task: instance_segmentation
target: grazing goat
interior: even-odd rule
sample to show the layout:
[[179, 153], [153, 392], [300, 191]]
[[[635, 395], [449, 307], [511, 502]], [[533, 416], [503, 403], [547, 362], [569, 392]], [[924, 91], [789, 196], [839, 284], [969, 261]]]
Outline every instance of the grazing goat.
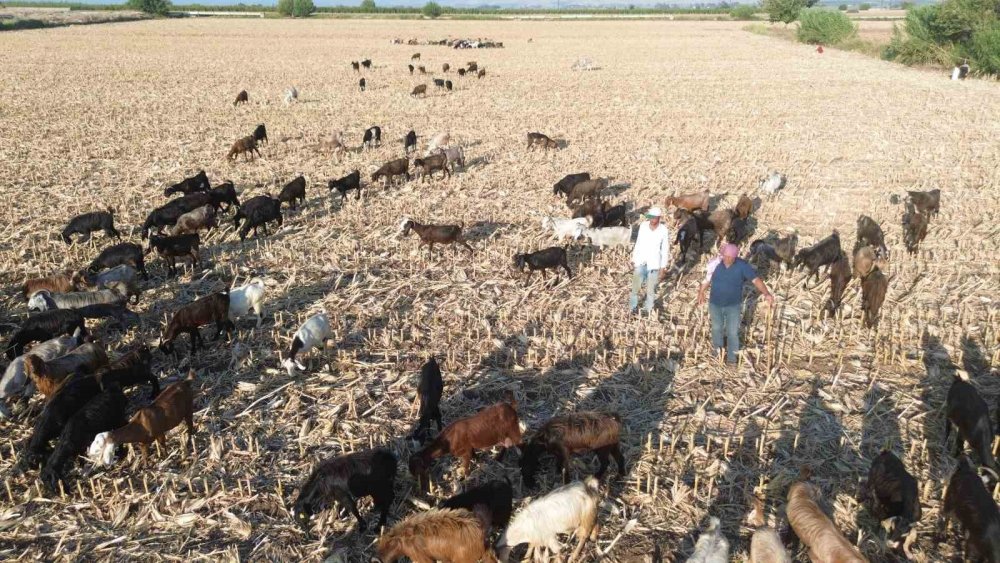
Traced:
[[422, 95], [426, 97], [426, 92], [427, 88], [426, 84], [420, 84], [415, 86], [411, 92], [411, 97], [415, 97], [418, 95]]
[[877, 265], [875, 266], [869, 274], [863, 280], [861, 284], [862, 290], [862, 309], [864, 313], [864, 324], [866, 328], [872, 328], [877, 327], [880, 315], [880, 310], [883, 305], [888, 286], [888, 280]]
[[206, 296], [182, 307], [175, 313], [167, 325], [159, 344], [159, 349], [165, 353], [175, 353], [174, 340], [182, 333], [188, 333], [191, 339], [191, 354], [196, 353], [199, 342], [204, 344], [199, 331], [199, 327], [212, 323], [216, 323], [216, 333], [213, 339], [217, 340], [224, 330], [229, 334], [235, 327], [229, 319], [229, 297], [228, 292], [223, 291]]
[[861, 215], [857, 221], [857, 237], [856, 248], [865, 245], [871, 245], [876, 251], [878, 256], [883, 257], [888, 257], [888, 252], [884, 240], [884, 234], [878, 223], [873, 219], [865, 215]]
[[169, 385], [156, 398], [152, 404], [137, 410], [128, 424], [116, 426], [111, 430], [102, 432], [95, 436], [87, 451], [90, 458], [98, 465], [108, 466], [113, 463], [116, 448], [125, 444], [140, 444], [143, 465], [147, 465], [149, 445], [155, 441], [162, 447], [166, 446], [165, 435], [172, 429], [180, 425], [182, 421], [186, 423], [189, 446], [193, 444], [193, 437], [195, 430], [193, 420], [193, 404], [194, 394], [192, 387], [195, 373], [191, 368], [186, 379]]
[[542, 217], [541, 225], [544, 230], [552, 229], [554, 237], [560, 242], [567, 237], [575, 238], [579, 236], [582, 229], [589, 227], [592, 223], [592, 218], [588, 217], [582, 217], [570, 219], [560, 218], [553, 218], [549, 216]]
[[[531, 253], [523, 253], [515, 254], [513, 258], [515, 267], [522, 273], [527, 265], [528, 271], [528, 275], [525, 280], [525, 286], [527, 286], [534, 271], [541, 271], [543, 280], [545, 279], [547, 270], [552, 269], [557, 270], [561, 266], [566, 272], [568, 278], [572, 278], [572, 273], [568, 265], [568, 258], [566, 249], [559, 247], [551, 247]], [[583, 228], [577, 223], [577, 232]]]
[[773, 195], [785, 187], [787, 180], [786, 176], [775, 171], [771, 173], [759, 182], [759, 187], [761, 191], [768, 195]]
[[143, 345], [125, 354], [106, 367], [93, 374], [93, 377], [101, 387], [110, 383], [115, 383], [124, 389], [146, 383], [151, 387], [151, 398], [155, 398], [160, 393], [159, 381], [151, 370], [152, 355], [148, 347]]
[[265, 292], [265, 285], [262, 279], [258, 278], [253, 278], [248, 283], [241, 286], [230, 289], [229, 294], [229, 319], [233, 321], [248, 314], [250, 310], [253, 310], [257, 318], [256, 323], [257, 328], [261, 326], [263, 300]]
[[409, 154], [411, 150], [414, 151], [417, 149], [417, 136], [414, 130], [410, 130], [406, 135], [404, 141], [404, 153]]
[[440, 368], [433, 355], [421, 368], [417, 389], [417, 393], [420, 400], [419, 416], [417, 425], [410, 437], [419, 439], [423, 434], [429, 430], [432, 421], [436, 422], [439, 433], [443, 429], [442, 417], [439, 405], [444, 385]]
[[620, 439], [622, 424], [620, 415], [597, 412], [586, 411], [552, 418], [542, 426], [522, 450], [522, 456], [520, 461], [522, 476], [526, 487], [533, 489], [536, 483], [535, 474], [538, 468], [539, 459], [543, 453], [550, 453], [556, 457], [557, 472], [561, 474], [565, 484], [569, 479], [569, 465], [573, 454], [592, 451], [597, 454], [600, 466], [596, 476], [601, 479], [609, 466], [609, 459], [613, 457], [620, 475], [625, 475], [625, 464], [620, 447]]
[[449, 72], [450, 68], [450, 64], [448, 63], [444, 63], [442, 66], [442, 72], [445, 73]]
[[416, 53], [411, 56], [411, 61], [416, 60], [420, 60], [421, 55], [419, 54], [421, 53]]
[[366, 80], [363, 76], [359, 81], [359, 88], [362, 93], [366, 90], [367, 82]]
[[321, 142], [320, 146], [322, 149], [331, 151], [336, 157], [337, 164], [340, 162], [343, 155], [347, 150], [346, 144], [345, 144], [342, 131], [336, 131], [330, 138]]
[[279, 202], [287, 203], [291, 209], [296, 209], [296, 201], [304, 204], [306, 193], [306, 181], [304, 176], [300, 175], [294, 179], [283, 187], [277, 198]]
[[231, 147], [231, 148], [227, 155], [227, 159], [231, 161], [235, 161], [241, 153], [244, 156], [245, 160], [251, 160], [255, 153], [257, 157], [261, 156], [257, 147], [257, 140], [251, 135], [236, 140]]
[[213, 206], [216, 210], [220, 210], [223, 203], [227, 205], [224, 211], [228, 212], [230, 208], [234, 206], [239, 209], [240, 203], [238, 199], [234, 184], [230, 181], [226, 181], [221, 184], [213, 188], [208, 192], [209, 198], [209, 204]]
[[989, 417], [989, 408], [973, 384], [963, 379], [957, 373], [948, 392], [945, 408], [945, 446], [954, 426], [957, 431], [954, 453], [956, 457], [962, 454], [966, 441], [973, 450], [982, 465], [996, 472], [1000, 473], [992, 451], [994, 432]]
[[[267, 222], [276, 221], [279, 229], [283, 224], [283, 218], [281, 212], [281, 202], [267, 195], [260, 195], [246, 201], [237, 212], [234, 219], [234, 228], [241, 227], [238, 232], [241, 242], [245, 241], [247, 235], [252, 229], [255, 236], [259, 236], [258, 229], [262, 229], [265, 235], [268, 236]], [[242, 221], [244, 226], [239, 227]]]
[[216, 212], [216, 208], [211, 205], [205, 205], [180, 216], [174, 226], [168, 230], [169, 234], [173, 236], [196, 233], [201, 230], [207, 230], [218, 226]]
[[711, 224], [718, 244], [729, 236], [732, 225], [734, 221], [735, 213], [730, 209], [717, 209], [708, 216], [708, 220]]
[[945, 520], [957, 519], [966, 530], [963, 561], [985, 561], [989, 563], [1000, 563], [1000, 510], [967, 458], [963, 455], [959, 460], [959, 464], [949, 481], [943, 500], [942, 515]]
[[582, 230], [581, 235], [584, 238], [589, 239], [591, 244], [603, 248], [607, 246], [612, 247], [616, 246], [627, 247], [631, 245], [632, 239], [632, 227], [607, 227], [598, 229], [592, 228], [587, 228]]
[[576, 219], [578, 218], [589, 217], [591, 222], [589, 226], [593, 226], [593, 218], [601, 214], [603, 206], [601, 202], [597, 199], [587, 199], [580, 204], [572, 207], [572, 218]]
[[469, 72], [473, 72], [477, 71], [479, 67], [478, 66], [477, 62], [473, 61], [467, 63], [467, 71]]
[[606, 201], [602, 203], [600, 211], [593, 217], [592, 226], [596, 228], [601, 228], [617, 226], [628, 227], [627, 212], [627, 205], [624, 203], [612, 206]]
[[294, 374], [294, 368], [305, 371], [306, 367], [295, 359], [298, 353], [323, 346], [332, 333], [328, 315], [324, 313], [320, 313], [311, 317], [303, 323], [294, 335], [286, 359], [281, 363], [287, 370], [290, 376]]
[[390, 186], [395, 176], [404, 175], [407, 182], [411, 179], [409, 171], [409, 160], [406, 158], [401, 158], [386, 163], [371, 175], [371, 180], [373, 183], [378, 181], [380, 177], [386, 178], [386, 186]]
[[535, 132], [529, 132], [527, 135], [527, 148], [531, 149], [536, 146], [540, 146], [547, 151], [550, 149], [558, 149], [558, 144], [556, 141], [541, 133]]
[[465, 77], [467, 72], [465, 68], [459, 68], [458, 71], [457, 71], [460, 77]]
[[71, 309], [56, 309], [42, 312], [25, 319], [15, 333], [11, 336], [6, 349], [6, 356], [10, 361], [24, 353], [25, 346], [33, 342], [46, 341], [61, 335], [73, 335], [78, 329], [82, 335], [86, 335], [86, 329], [84, 319], [79, 312]]
[[815, 563], [868, 563], [867, 559], [843, 536], [832, 521], [823, 513], [818, 503], [821, 497], [818, 487], [805, 481], [799, 481], [792, 484], [788, 492], [786, 509], [788, 521], [798, 538], [808, 549], [809, 558]]
[[208, 193], [204, 192], [192, 193], [171, 201], [164, 205], [153, 210], [148, 216], [142, 227], [141, 238], [145, 239], [151, 230], [156, 229], [158, 233], [165, 227], [173, 226], [182, 215], [205, 205], [212, 205], [217, 207], [212, 194], [216, 190], [212, 190]]
[[919, 491], [917, 482], [912, 475], [907, 472], [901, 460], [888, 450], [883, 450], [873, 461], [866, 481], [861, 484], [860, 491], [861, 499], [869, 504], [869, 509], [879, 522], [889, 519], [895, 520], [890, 536], [891, 540], [896, 540], [907, 533], [911, 526], [919, 522], [922, 512], [919, 500]]
[[701, 231], [693, 214], [685, 213], [683, 221], [677, 226], [677, 232], [674, 243], [680, 245], [680, 252], [678, 258], [678, 263], [682, 263], [686, 257], [691, 244], [696, 236], [698, 239], [699, 247], [703, 247], [703, 240]]
[[572, 207], [575, 202], [581, 202], [588, 199], [599, 199], [602, 191], [608, 187], [608, 178], [600, 178], [598, 179], [584, 180], [574, 185], [567, 195], [567, 206]]
[[66, 424], [75, 413], [94, 397], [101, 392], [101, 388], [96, 379], [89, 377], [75, 377], [62, 386], [56, 393], [45, 405], [41, 413], [37, 418], [31, 435], [21, 455], [18, 465], [18, 469], [28, 469], [37, 467], [48, 453], [48, 446], [49, 442], [59, 436]]
[[843, 299], [843, 295], [847, 285], [852, 277], [850, 263], [845, 252], [841, 251], [840, 255], [830, 268], [831, 294], [826, 306], [825, 310], [828, 315], [833, 316], [840, 307]]
[[192, 267], [200, 266], [200, 234], [196, 233], [162, 237], [155, 235], [149, 235], [149, 245], [144, 253], [148, 254], [154, 251], [163, 258], [167, 265], [168, 275], [177, 275], [178, 271], [176, 267], [177, 258], [183, 258], [190, 257], [192, 261]]
[[865, 279], [876, 264], [877, 259], [875, 251], [871, 246], [862, 246], [854, 250], [853, 263], [853, 276], [861, 280]]
[[774, 245], [775, 252], [783, 264], [790, 268], [793, 264], [798, 240], [797, 232], [792, 231], [788, 236], [778, 239]]
[[774, 529], [766, 524], [763, 503], [760, 498], [754, 497], [753, 502], [753, 509], [750, 519], [750, 523], [755, 529], [751, 539], [749, 559], [749, 563], [792, 563], [792, 560], [784, 546], [778, 533]]
[[381, 128], [378, 126], [373, 126], [367, 129], [366, 129], [364, 133], [362, 146], [365, 148], [371, 148], [375, 146], [381, 145]]
[[726, 241], [738, 246], [742, 245], [751, 233], [748, 219], [738, 217], [735, 210], [729, 210], [732, 215], [731, 222], [724, 238]]
[[734, 209], [736, 216], [742, 219], [747, 219], [752, 214], [754, 206], [753, 202], [746, 194], [741, 195]]
[[464, 226], [464, 222], [460, 225], [441, 225], [421, 224], [415, 221], [408, 219], [404, 219], [400, 227], [400, 235], [404, 237], [408, 235], [411, 229], [417, 234], [420, 240], [418, 248], [426, 244], [429, 245], [429, 251], [433, 253], [433, 245], [436, 243], [444, 245], [451, 244], [459, 244], [463, 246], [472, 254], [473, 248], [462, 238], [462, 233]]
[[434, 153], [437, 149], [445, 147], [449, 145], [451, 140], [450, 133], [446, 132], [441, 132], [432, 136], [428, 144], [428, 148], [424, 156], [428, 156]]
[[437, 148], [436, 150], [436, 154], [443, 154], [447, 159], [447, 164], [451, 165], [452, 172], [454, 172], [458, 166], [465, 167], [465, 156], [463, 148], [460, 146], [447, 146], [449, 147]]
[[129, 284], [122, 282], [107, 282], [108, 288], [94, 291], [67, 293], [52, 293], [47, 290], [42, 290], [34, 294], [28, 301], [28, 309], [32, 311], [44, 311], [56, 309], [77, 309], [91, 305], [108, 304], [119, 304], [125, 301], [131, 294]]
[[521, 444], [522, 432], [516, 409], [516, 402], [512, 394], [508, 392], [505, 401], [486, 408], [471, 416], [459, 419], [446, 426], [431, 443], [419, 451], [411, 455], [409, 462], [410, 473], [417, 478], [422, 490], [426, 490], [431, 465], [434, 459], [447, 455], [459, 458], [464, 476], [468, 477], [471, 458], [475, 450], [489, 448], [498, 444], [501, 448], [498, 459], [505, 453], [507, 449]]
[[485, 68], [480, 68], [477, 74], [477, 79], [481, 79], [486, 76], [486, 72]]
[[451, 80], [445, 80], [445, 86], [446, 90], [450, 92], [451, 91], [453, 90], [453, 84]]
[[44, 362], [52, 360], [65, 354], [82, 343], [82, 339], [77, 334], [73, 336], [62, 336], [51, 339], [32, 347], [29, 353], [17, 357], [9, 363], [0, 382], [0, 414], [4, 417], [10, 417], [10, 413], [3, 404], [5, 400], [23, 397], [27, 399], [34, 391], [34, 387], [26, 372], [26, 360], [29, 355], [33, 356]]
[[107, 211], [90, 212], [73, 217], [61, 233], [62, 240], [67, 244], [72, 244], [71, 235], [76, 234], [88, 236], [93, 232], [99, 231], [103, 231], [107, 237], [114, 237], [121, 241], [120, 233], [114, 228], [114, 210], [108, 207]]
[[410, 64], [408, 64], [408, 67], [410, 75], [412, 75], [415, 69], [414, 65]]
[[445, 561], [451, 563], [496, 563], [496, 559], [487, 544], [487, 528], [472, 511], [461, 509], [433, 509], [412, 515], [399, 523], [381, 537], [378, 542], [378, 562], [383, 563], [395, 563], [404, 557], [415, 563], [423, 563], [435, 561]]
[[355, 61], [351, 61], [351, 65], [354, 71], [359, 72], [360, 72], [360, 66], [359, 62]]
[[126, 323], [126, 319], [131, 323], [137, 323], [141, 322], [140, 316], [129, 310], [125, 304], [94, 304], [81, 307], [76, 310], [86, 319], [115, 319], [118, 324], [124, 326]]
[[487, 533], [491, 527], [496, 530], [503, 530], [508, 524], [512, 515], [513, 493], [511, 482], [505, 476], [504, 480], [493, 480], [478, 486], [471, 488], [440, 503], [439, 507], [449, 509], [465, 509], [478, 515], [485, 514], [488, 518]]
[[574, 186], [584, 181], [590, 180], [591, 178], [590, 174], [586, 172], [576, 173], [566, 175], [553, 186], [553, 194], [560, 197], [568, 196]]
[[255, 128], [252, 134], [255, 140], [259, 143], [269, 143], [266, 128], [264, 124], [258, 124]]
[[450, 177], [451, 174], [447, 166], [448, 160], [447, 155], [439, 153], [428, 157], [414, 159], [413, 165], [421, 169], [420, 176], [425, 183], [427, 179], [432, 177], [433, 172], [438, 171], [442, 171], [444, 177]]
[[911, 204], [902, 218], [903, 236], [904, 243], [909, 254], [916, 254], [920, 244], [925, 238], [927, 234], [929, 223], [929, 215], [917, 212]]
[[427, 71], [426, 70], [425, 66], [421, 65], [422, 66], [418, 66], [418, 70], [420, 73], [421, 74], [426, 74]]
[[298, 100], [299, 96], [299, 92], [296, 87], [293, 86], [285, 90], [284, 97], [283, 101], [286, 106]]
[[372, 65], [372, 61], [370, 59], [366, 59], [361, 61], [361, 65], [366, 69], [370, 69]]
[[25, 372], [35, 388], [46, 398], [50, 398], [64, 383], [71, 376], [78, 372], [91, 373], [109, 362], [106, 353], [102, 347], [94, 343], [84, 343], [67, 353], [51, 360], [45, 361], [31, 353], [27, 354], [24, 363]]
[[42, 469], [40, 477], [49, 490], [54, 492], [59, 490], [59, 484], [66, 471], [87, 448], [97, 434], [119, 427], [125, 423], [128, 400], [123, 393], [121, 387], [109, 384], [103, 391], [92, 398], [71, 416], [60, 434], [58, 442]]
[[694, 547], [693, 553], [686, 561], [686, 563], [728, 563], [729, 559], [729, 544], [720, 527], [720, 520], [714, 516], [709, 518], [709, 523], [705, 530], [700, 536]]
[[435, 87], [439, 89], [444, 88], [445, 84], [445, 83], [444, 79], [442, 79], [432, 78], [433, 82], [435, 86]]
[[248, 95], [246, 91], [242, 89], [238, 94], [234, 102], [234, 107], [242, 103], [248, 103]]
[[140, 292], [136, 278], [138, 274], [137, 270], [131, 266], [126, 264], [122, 264], [112, 268], [93, 274], [82, 272], [78, 275], [80, 280], [79, 285], [81, 289], [95, 290], [98, 289], [106, 289], [115, 285], [115, 283], [124, 284], [130, 297], [134, 297], [137, 303]]
[[185, 195], [196, 192], [204, 192], [210, 190], [210, 184], [207, 175], [204, 170], [200, 170], [198, 173], [191, 177], [187, 177], [180, 182], [172, 185], [164, 190], [164, 196], [169, 197], [174, 194], [180, 193]]
[[351, 512], [357, 520], [359, 531], [368, 528], [357, 509], [357, 499], [367, 496], [373, 497], [375, 509], [380, 511], [379, 528], [384, 527], [395, 498], [394, 483], [398, 463], [394, 454], [383, 447], [334, 457], [322, 462], [316, 467], [302, 486], [291, 511], [294, 518], [303, 529], [307, 529], [310, 522], [316, 515], [326, 510], [333, 501]]
[[837, 230], [833, 230], [832, 234], [811, 247], [800, 249], [794, 259], [792, 264], [793, 268], [798, 268], [805, 267], [809, 269], [809, 274], [815, 276], [817, 283], [819, 280], [819, 269], [823, 266], [828, 266], [833, 264], [841, 255], [842, 250], [841, 248], [839, 234]]
[[590, 477], [583, 481], [577, 481], [558, 488], [546, 495], [532, 501], [517, 514], [498, 541], [499, 560], [507, 562], [513, 547], [527, 542], [536, 559], [543, 548], [556, 554], [562, 548], [557, 538], [561, 534], [576, 534], [578, 543], [567, 563], [572, 563], [580, 556], [587, 540], [596, 541], [599, 531], [597, 520], [601, 495], [597, 478]]
[[908, 199], [915, 207], [918, 212], [930, 215], [935, 216], [939, 213], [940, 203], [940, 189], [935, 189], [926, 192], [914, 191], [907, 191]]
[[709, 208], [710, 198], [710, 192], [706, 190], [700, 193], [682, 194], [667, 197], [665, 204], [668, 207], [675, 207], [692, 211], [699, 210], [707, 212]]
[[81, 274], [68, 270], [64, 272], [45, 277], [29, 279], [24, 282], [22, 290], [23, 297], [26, 299], [32, 295], [42, 290], [47, 290], [51, 292], [60, 292], [64, 293], [76, 291], [82, 278]]
[[340, 193], [342, 203], [346, 200], [348, 191], [352, 190], [356, 190], [356, 199], [360, 200], [362, 187], [360, 180], [360, 172], [356, 170], [351, 173], [341, 178], [328, 181], [328, 190], [331, 192], [335, 189]]

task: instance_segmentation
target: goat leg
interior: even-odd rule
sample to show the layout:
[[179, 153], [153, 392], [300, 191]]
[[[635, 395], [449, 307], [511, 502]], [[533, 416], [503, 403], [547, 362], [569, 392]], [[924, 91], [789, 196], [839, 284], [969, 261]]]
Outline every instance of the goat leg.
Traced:
[[569, 470], [568, 466], [571, 460], [569, 450], [564, 446], [559, 446], [555, 453], [558, 471], [562, 476], [564, 485], [568, 484]]
[[603, 448], [598, 448], [595, 452], [598, 458], [599, 464], [599, 468], [595, 476], [599, 479], [602, 479], [607, 470], [609, 463], [609, 452], [607, 447]]
[[618, 467], [620, 477], [625, 475], [625, 461], [623, 456], [621, 452], [620, 445], [617, 443], [612, 446], [610, 450], [612, 456], [613, 456]]

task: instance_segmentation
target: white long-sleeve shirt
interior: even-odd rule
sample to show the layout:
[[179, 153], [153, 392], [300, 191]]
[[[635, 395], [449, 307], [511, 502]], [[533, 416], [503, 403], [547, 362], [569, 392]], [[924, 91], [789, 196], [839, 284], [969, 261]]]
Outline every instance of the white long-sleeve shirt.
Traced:
[[644, 221], [639, 227], [637, 239], [632, 252], [632, 259], [633, 265], [638, 266], [646, 265], [648, 269], [655, 270], [666, 268], [670, 262], [670, 243], [668, 229], [662, 221], [655, 230], [651, 229], [648, 221]]

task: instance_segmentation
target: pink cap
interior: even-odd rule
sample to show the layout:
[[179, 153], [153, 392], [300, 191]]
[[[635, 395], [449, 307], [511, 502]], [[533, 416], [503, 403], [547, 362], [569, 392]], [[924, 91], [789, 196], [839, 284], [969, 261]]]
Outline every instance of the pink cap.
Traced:
[[729, 243], [724, 243], [721, 248], [721, 255], [724, 257], [734, 258], [738, 257], [739, 253], [739, 249], [736, 245]]

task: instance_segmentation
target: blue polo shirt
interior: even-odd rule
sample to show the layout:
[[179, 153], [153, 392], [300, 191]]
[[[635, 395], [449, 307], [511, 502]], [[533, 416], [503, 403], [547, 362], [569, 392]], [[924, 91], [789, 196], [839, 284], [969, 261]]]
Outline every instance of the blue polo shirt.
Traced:
[[728, 306], [741, 304], [742, 298], [742, 291], [744, 283], [758, 277], [757, 273], [751, 265], [741, 258], [737, 258], [731, 266], [727, 268], [724, 262], [720, 262], [715, 268], [711, 278], [711, 290], [709, 302], [717, 306]]

